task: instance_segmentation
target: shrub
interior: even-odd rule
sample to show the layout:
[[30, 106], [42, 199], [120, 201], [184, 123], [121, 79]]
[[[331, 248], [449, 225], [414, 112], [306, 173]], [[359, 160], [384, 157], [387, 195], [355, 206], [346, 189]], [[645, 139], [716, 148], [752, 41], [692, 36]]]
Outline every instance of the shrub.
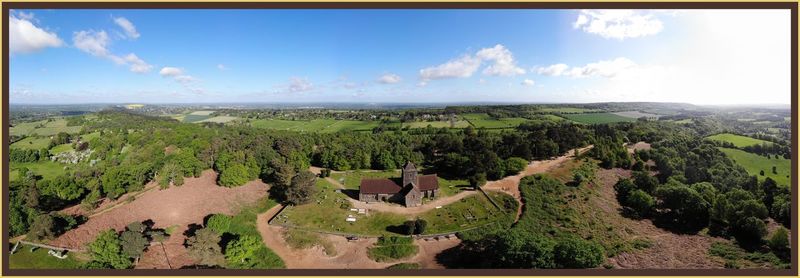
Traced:
[[554, 258], [559, 267], [564, 268], [590, 268], [595, 267], [601, 264], [605, 257], [602, 246], [594, 242], [572, 237], [561, 240], [554, 246]]
[[654, 198], [644, 191], [638, 189], [631, 192], [628, 197], [626, 203], [638, 216], [643, 217], [648, 216], [652, 208], [655, 204]]
[[514, 175], [524, 170], [528, 163], [525, 159], [517, 157], [511, 157], [506, 160], [506, 173], [512, 175]]
[[788, 233], [786, 229], [782, 227], [775, 231], [768, 241], [768, 245], [773, 252], [779, 255], [783, 255], [790, 249], [789, 244]]

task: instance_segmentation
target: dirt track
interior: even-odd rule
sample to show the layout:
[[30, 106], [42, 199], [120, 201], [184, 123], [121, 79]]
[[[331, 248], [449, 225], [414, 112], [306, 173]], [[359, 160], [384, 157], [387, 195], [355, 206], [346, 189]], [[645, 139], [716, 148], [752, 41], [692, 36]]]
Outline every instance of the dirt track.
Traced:
[[343, 237], [331, 235], [320, 234], [319, 236], [332, 243], [337, 254], [333, 256], [327, 256], [320, 245], [305, 249], [297, 249], [291, 248], [282, 236], [285, 228], [269, 224], [266, 222], [280, 210], [280, 206], [276, 206], [258, 216], [257, 227], [265, 244], [283, 259], [288, 269], [381, 269], [400, 262], [417, 262], [424, 268], [444, 268], [435, 259], [436, 254], [460, 244], [460, 240], [454, 238], [447, 240], [416, 240], [415, 244], [419, 247], [419, 251], [414, 257], [396, 262], [388, 263], [381, 263], [371, 260], [367, 255], [367, 249], [377, 241], [373, 238], [348, 241]]
[[[529, 164], [523, 171], [516, 175], [507, 177], [500, 180], [488, 182], [482, 188], [485, 190], [499, 191], [513, 196], [518, 201], [518, 210], [514, 221], [518, 220], [522, 212], [522, 207], [523, 205], [519, 188], [519, 184], [522, 178], [536, 174], [544, 173], [552, 169], [573, 158], [576, 150], [570, 150], [565, 155], [552, 159], [548, 160], [534, 161]], [[578, 149], [582, 154], [594, 146], [591, 145], [586, 147]]]
[[[185, 249], [182, 245], [184, 238], [182, 234], [189, 224], [202, 223], [205, 216], [216, 213], [235, 214], [241, 207], [252, 204], [267, 194], [267, 185], [260, 181], [252, 181], [242, 186], [231, 188], [222, 187], [215, 184], [217, 173], [207, 169], [199, 178], [187, 178], [185, 184], [178, 187], [174, 186], [165, 190], [150, 190], [136, 197], [134, 201], [127, 203], [122, 203], [110, 210], [89, 218], [87, 222], [51, 241], [55, 245], [76, 248], [81, 248], [94, 239], [99, 232], [112, 228], [118, 231], [122, 230], [128, 223], [150, 219], [154, 222], [155, 228], [164, 228], [173, 227], [173, 234], [165, 244], [165, 248], [173, 268], [193, 263], [187, 256]], [[151, 246], [137, 267], [142, 268], [162, 267], [167, 269], [166, 262], [163, 258], [163, 249], [159, 246]]]

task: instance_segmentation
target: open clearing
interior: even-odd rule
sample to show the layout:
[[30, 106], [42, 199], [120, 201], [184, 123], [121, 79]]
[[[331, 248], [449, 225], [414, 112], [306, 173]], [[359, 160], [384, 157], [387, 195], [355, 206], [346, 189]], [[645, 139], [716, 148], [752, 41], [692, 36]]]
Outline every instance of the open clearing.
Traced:
[[591, 124], [600, 124], [620, 122], [631, 122], [637, 120], [634, 118], [626, 117], [622, 116], [612, 113], [582, 113], [578, 114], [563, 114], [564, 117], [573, 121], [582, 123]]
[[[276, 206], [268, 211], [258, 216], [257, 226], [265, 244], [283, 259], [289, 269], [372, 269], [383, 269], [397, 262], [378, 263], [370, 259], [367, 254], [367, 250], [378, 240], [374, 238], [364, 238], [354, 241], [349, 241], [343, 237], [339, 236], [320, 234], [319, 236], [330, 243], [336, 251], [336, 255], [331, 256], [327, 255], [322, 247], [317, 245], [309, 248], [301, 249], [291, 248], [281, 235], [285, 233], [286, 228], [269, 224], [266, 222], [280, 210], [280, 206]], [[420, 264], [422, 268], [427, 269], [444, 268], [436, 261], [435, 256], [445, 250], [457, 246], [461, 242], [456, 238], [436, 240], [414, 240], [419, 250], [417, 254], [410, 258], [402, 260], [402, 262], [415, 262]]]
[[402, 124], [403, 127], [416, 128], [426, 128], [429, 124], [433, 128], [465, 128], [470, 125], [468, 121], [462, 120], [457, 120], [451, 125], [451, 121], [422, 121], [406, 122]]
[[463, 117], [471, 124], [476, 128], [498, 129], [511, 128], [515, 128], [520, 124], [530, 120], [523, 118], [493, 118], [487, 114], [464, 114]]
[[541, 108], [539, 111], [547, 112], [562, 113], [566, 114], [571, 113], [582, 113], [598, 111], [600, 110], [595, 109], [591, 109], [572, 107], [544, 107], [546, 108]]
[[734, 134], [726, 133], [721, 133], [723, 134], [718, 134], [706, 137], [707, 139], [719, 141], [732, 143], [735, 147], [741, 148], [749, 146], [764, 144], [772, 144], [771, 142], [763, 140], [748, 137]]
[[648, 113], [644, 113], [640, 111], [624, 111], [620, 112], [614, 112], [613, 114], [624, 117], [637, 119], [642, 117], [651, 118], [658, 118], [660, 115]]
[[[150, 190], [138, 196], [132, 201], [98, 215], [92, 217], [85, 223], [51, 241], [51, 245], [75, 248], [82, 248], [94, 239], [99, 232], [111, 228], [121, 231], [129, 223], [137, 221], [152, 220], [156, 228], [167, 228], [172, 227], [176, 230], [164, 244], [171, 266], [175, 268], [195, 263], [188, 256], [183, 245], [184, 240], [183, 231], [187, 229], [189, 224], [203, 223], [204, 217], [210, 214], [221, 213], [231, 215], [236, 213], [242, 208], [253, 204], [267, 194], [267, 185], [259, 181], [252, 181], [242, 186], [231, 188], [222, 187], [215, 184], [217, 174], [210, 170], [205, 170], [199, 178], [187, 178], [184, 185], [163, 190]], [[158, 257], [147, 260], [159, 261]], [[149, 252], [146, 254], [157, 254], [157, 252]]]
[[33, 137], [27, 137], [10, 145], [10, 148], [30, 149], [35, 150], [39, 150], [45, 148], [47, 148], [51, 140], [46, 137], [39, 137], [41, 138]]
[[[769, 158], [759, 155], [746, 152], [738, 149], [722, 148], [717, 148], [738, 164], [745, 168], [748, 174], [757, 176], [760, 181], [762, 181], [767, 177], [769, 177], [776, 181], [779, 185], [788, 186], [790, 181], [791, 165], [791, 160], [782, 158], [784, 157], [777, 158], [773, 155]], [[772, 167], [776, 167], [777, 174], [772, 172]], [[764, 177], [759, 173], [763, 170], [764, 172]]]
[[213, 117], [198, 121], [195, 122], [199, 123], [206, 122], [221, 123], [225, 123], [238, 119], [237, 117], [229, 116], [215, 116], [217, 117]]
[[75, 258], [75, 256], [80, 254], [69, 253], [67, 259], [59, 259], [47, 253], [49, 249], [41, 248], [37, 248], [35, 251], [31, 252], [31, 247], [27, 245], [20, 245], [16, 253], [6, 255], [9, 259], [9, 269], [77, 269], [83, 263]]
[[11, 181], [18, 179], [18, 169], [23, 167], [27, 168], [34, 173], [43, 177], [43, 179], [50, 179], [65, 173], [64, 167], [67, 165], [59, 163], [50, 161], [38, 161], [36, 162], [28, 162], [24, 163], [18, 162], [10, 163], [10, 170], [9, 177]]
[[44, 120], [35, 122], [20, 123], [10, 128], [9, 133], [16, 136], [38, 134], [36, 135], [47, 136], [54, 135], [60, 132], [73, 133], [77, 133], [81, 131], [82, 126], [67, 126], [67, 121], [63, 118], [55, 118], [51, 121]]

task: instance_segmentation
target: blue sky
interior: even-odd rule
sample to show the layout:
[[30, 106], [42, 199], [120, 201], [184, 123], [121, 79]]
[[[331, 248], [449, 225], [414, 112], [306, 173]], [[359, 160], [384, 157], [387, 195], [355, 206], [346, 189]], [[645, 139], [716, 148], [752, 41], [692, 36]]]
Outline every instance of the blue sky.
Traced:
[[450, 102], [481, 101], [540, 102], [673, 101], [706, 104], [789, 103], [789, 11], [537, 10], [14, 10], [10, 17], [10, 103], [177, 102]]

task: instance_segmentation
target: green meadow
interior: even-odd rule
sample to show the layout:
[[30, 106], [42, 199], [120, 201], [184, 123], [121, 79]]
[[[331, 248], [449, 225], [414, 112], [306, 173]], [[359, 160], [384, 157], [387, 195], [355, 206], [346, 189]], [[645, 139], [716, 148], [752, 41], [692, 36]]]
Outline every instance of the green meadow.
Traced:
[[[717, 148], [719, 149], [738, 164], [744, 167], [748, 174], [757, 176], [759, 180], [763, 180], [767, 177], [771, 178], [781, 185], [787, 186], [790, 184], [791, 162], [789, 159], [777, 158], [774, 155], [770, 158], [736, 149], [724, 148]], [[772, 166], [776, 167], [777, 174], [772, 172]], [[759, 173], [763, 170], [764, 172], [764, 177]]]

